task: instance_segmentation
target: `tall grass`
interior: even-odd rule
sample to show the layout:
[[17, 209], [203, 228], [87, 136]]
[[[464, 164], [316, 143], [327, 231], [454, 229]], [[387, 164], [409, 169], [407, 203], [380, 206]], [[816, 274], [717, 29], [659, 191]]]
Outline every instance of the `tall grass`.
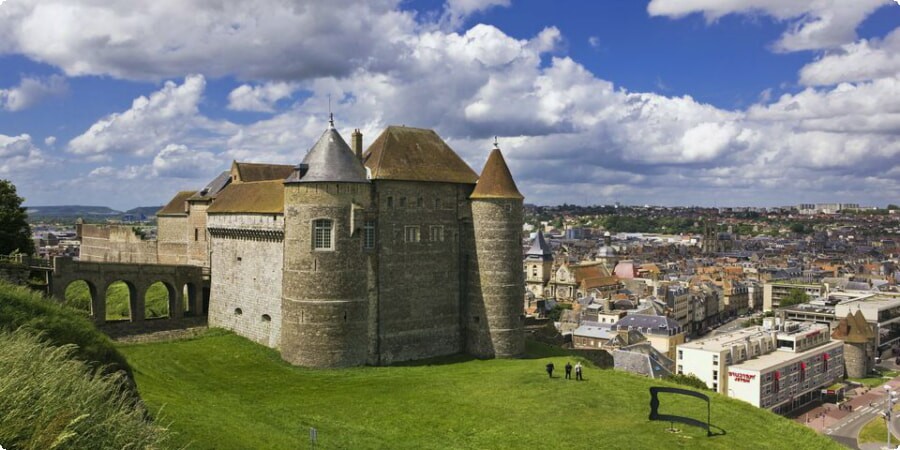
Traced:
[[28, 331], [22, 329], [10, 332], [0, 330], [0, 445], [17, 449], [146, 449], [163, 448], [167, 438], [167, 430], [146, 420], [146, 412], [138, 399], [123, 389], [125, 378], [122, 372], [105, 375], [73, 357], [77, 346], [69, 345], [55, 347]]
[[101, 367], [107, 372], [122, 370], [131, 375], [131, 369], [124, 357], [117, 351], [108, 337], [98, 331], [92, 322], [82, 314], [53, 300], [26, 288], [0, 281], [0, 330], [11, 331], [23, 327], [42, 334], [50, 342], [56, 345], [75, 344], [79, 347], [73, 351], [74, 356], [96, 367]]

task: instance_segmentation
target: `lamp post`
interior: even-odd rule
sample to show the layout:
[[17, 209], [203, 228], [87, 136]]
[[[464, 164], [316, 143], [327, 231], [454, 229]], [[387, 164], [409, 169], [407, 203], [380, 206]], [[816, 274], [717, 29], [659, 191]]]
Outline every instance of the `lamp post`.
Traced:
[[885, 415], [887, 432], [887, 447], [885, 448], [891, 449], [891, 423], [892, 407], [898, 394], [898, 393], [892, 390], [890, 385], [886, 384], [883, 387], [887, 394]]

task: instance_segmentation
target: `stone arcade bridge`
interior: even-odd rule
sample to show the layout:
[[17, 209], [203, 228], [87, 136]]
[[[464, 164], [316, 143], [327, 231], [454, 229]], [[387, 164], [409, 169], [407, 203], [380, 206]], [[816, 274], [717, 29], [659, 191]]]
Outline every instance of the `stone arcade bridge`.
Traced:
[[[205, 277], [204, 268], [197, 266], [116, 263], [75, 261], [67, 257], [58, 257], [54, 259], [49, 292], [60, 301], [64, 301], [67, 287], [75, 281], [85, 281], [91, 294], [91, 315], [98, 325], [115, 335], [145, 332], [177, 328], [205, 323], [208, 305], [208, 281]], [[129, 291], [131, 316], [129, 321], [106, 322], [106, 293], [109, 286], [118, 281], [124, 282]], [[163, 318], [145, 319], [145, 295], [149, 287], [160, 281], [168, 291], [168, 317]]]

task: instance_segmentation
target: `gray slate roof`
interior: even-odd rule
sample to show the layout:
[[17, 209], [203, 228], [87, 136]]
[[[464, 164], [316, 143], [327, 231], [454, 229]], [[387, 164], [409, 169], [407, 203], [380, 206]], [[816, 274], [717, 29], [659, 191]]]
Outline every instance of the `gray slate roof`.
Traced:
[[300, 166], [284, 181], [288, 183], [337, 182], [362, 183], [367, 183], [366, 169], [334, 127], [329, 127], [306, 155], [301, 164], [308, 166], [308, 170], [303, 174]]
[[552, 260], [552, 251], [549, 245], [544, 238], [543, 233], [539, 230], [529, 249], [526, 253], [526, 257], [530, 259], [534, 259], [536, 258], [544, 260]]
[[646, 334], [669, 335], [676, 334], [681, 331], [679, 324], [674, 320], [665, 316], [661, 316], [637, 314], [632, 314], [624, 317], [613, 325], [614, 329], [625, 330], [631, 327], [640, 331]]

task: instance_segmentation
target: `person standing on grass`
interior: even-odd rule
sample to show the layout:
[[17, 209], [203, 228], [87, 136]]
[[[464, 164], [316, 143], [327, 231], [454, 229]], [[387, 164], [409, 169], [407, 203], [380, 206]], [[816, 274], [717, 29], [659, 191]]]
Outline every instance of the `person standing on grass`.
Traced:
[[581, 381], [583, 380], [582, 375], [582, 365], [579, 361], [575, 366], [576, 380]]
[[548, 374], [549, 378], [550, 378], [554, 377], [552, 375], [554, 368], [554, 366], [552, 362], [551, 362], [546, 365], [546, 370]]
[[566, 366], [565, 364], [565, 379], [571, 379], [572, 366], [570, 362], [567, 362]]

